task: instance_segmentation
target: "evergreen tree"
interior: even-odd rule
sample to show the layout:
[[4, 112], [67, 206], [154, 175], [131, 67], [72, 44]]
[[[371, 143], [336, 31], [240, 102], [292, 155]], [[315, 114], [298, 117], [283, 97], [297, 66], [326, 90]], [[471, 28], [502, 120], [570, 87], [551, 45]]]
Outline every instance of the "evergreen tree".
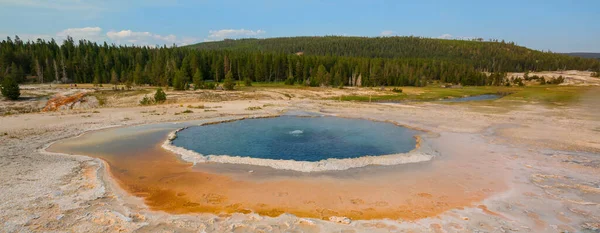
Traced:
[[233, 78], [233, 73], [232, 75], [231, 69], [226, 75], [224, 81], [223, 88], [226, 90], [233, 90], [236, 84]]
[[194, 90], [202, 88], [204, 86], [202, 72], [198, 69], [197, 68], [193, 77]]
[[166, 101], [166, 93], [161, 89], [163, 88], [158, 88], [154, 96], [154, 101], [157, 103], [162, 103]]
[[133, 75], [133, 83], [137, 84], [135, 85], [139, 85], [143, 84], [143, 74], [141, 64], [137, 63]]
[[116, 88], [119, 83], [119, 80], [116, 72], [113, 68], [111, 71], [111, 78], [110, 83], [113, 84], [114, 87], [112, 88]]
[[[325, 85], [333, 86], [342, 85], [366, 86], [395, 85], [420, 86], [432, 82], [452, 83], [466, 85], [503, 85], [507, 83], [497, 73], [568, 69], [600, 71], [600, 61], [532, 50], [509, 43], [450, 40], [442, 40], [412, 37], [368, 38], [346, 37], [298, 37], [257, 40], [238, 40], [206, 43], [187, 47], [158, 48], [99, 44], [88, 41], [75, 42], [70, 38], [60, 45], [53, 41], [48, 42], [41, 40], [26, 42], [8, 39], [0, 41], [0, 72], [5, 76], [11, 74], [18, 83], [25, 81], [25, 75], [43, 77], [47, 80], [65, 81], [69, 78], [76, 82], [100, 84], [107, 83], [132, 82], [137, 85], [148, 84], [158, 86], [172, 85], [185, 88], [186, 84], [194, 82], [198, 70], [203, 79], [221, 81], [229, 71], [234, 78], [245, 83], [286, 81], [288, 83], [303, 82], [314, 86]], [[488, 78], [483, 72], [495, 74]], [[299, 51], [304, 51], [302, 55], [295, 55]]]
[[11, 100], [16, 100], [19, 98], [20, 94], [20, 89], [18, 84], [14, 77], [15, 77], [15, 73], [6, 77], [5, 77], [2, 83], [1, 90], [2, 95], [7, 98]]
[[175, 72], [175, 75], [173, 81], [173, 86], [175, 90], [185, 90], [187, 85], [186, 84], [184, 72], [183, 70], [179, 70]]
[[319, 66], [316, 73], [314, 82], [313, 83], [311, 79], [311, 86], [317, 86], [325, 83], [328, 75], [328, 73], [325, 67], [326, 66], [320, 65]]

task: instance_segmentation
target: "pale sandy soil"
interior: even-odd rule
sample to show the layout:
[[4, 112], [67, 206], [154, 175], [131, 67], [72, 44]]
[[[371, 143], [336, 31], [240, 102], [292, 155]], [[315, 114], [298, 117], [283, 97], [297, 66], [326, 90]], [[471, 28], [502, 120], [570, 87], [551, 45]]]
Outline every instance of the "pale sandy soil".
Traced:
[[[0, 117], [0, 225], [0, 232], [27, 232], [31, 231], [54, 232], [155, 232], [160, 231], [175, 232], [399, 232], [596, 232], [600, 227], [600, 122], [597, 94], [592, 93], [579, 103], [568, 107], [552, 107], [523, 104], [517, 106], [425, 103], [407, 105], [355, 103], [315, 100], [342, 92], [370, 92], [371, 90], [343, 90], [335, 89], [313, 90], [276, 89], [231, 95], [221, 92], [200, 92], [193, 94], [168, 93], [176, 103], [144, 107], [134, 107], [140, 96], [111, 101], [106, 106], [97, 109], [11, 115]], [[421, 219], [353, 220], [348, 224], [297, 217], [287, 214], [274, 218], [250, 214], [217, 215], [207, 214], [185, 214], [175, 215], [149, 209], [142, 200], [124, 191], [111, 177], [100, 160], [82, 156], [72, 156], [44, 153], [43, 148], [56, 140], [77, 136], [84, 132], [108, 127], [237, 116], [277, 114], [285, 110], [303, 110], [335, 115], [393, 121], [405, 125], [421, 128], [448, 139], [437, 142], [440, 151], [466, 159], [470, 157], [503, 172], [488, 176], [465, 178], [479, 181], [493, 178], [492, 182], [506, 188], [489, 191], [490, 196], [461, 207], [453, 208], [438, 215]], [[204, 105], [206, 111], [195, 109], [189, 114], [175, 114], [187, 110], [186, 105]], [[480, 167], [468, 165], [457, 169], [485, 174]], [[260, 105], [261, 110], [246, 110]], [[425, 189], [430, 188], [425, 185], [416, 186]], [[469, 185], [458, 182], [456, 186]]]
[[[551, 71], [535, 72], [531, 72], [527, 75], [532, 76], [536, 75], [540, 77], [544, 77], [547, 80], [560, 77], [561, 76], [565, 78], [563, 85], [589, 86], [600, 86], [600, 78], [595, 77], [591, 77], [592, 71], [586, 71], [568, 70], [566, 71]], [[507, 78], [514, 77], [519, 77], [523, 78], [524, 73], [507, 73]]]

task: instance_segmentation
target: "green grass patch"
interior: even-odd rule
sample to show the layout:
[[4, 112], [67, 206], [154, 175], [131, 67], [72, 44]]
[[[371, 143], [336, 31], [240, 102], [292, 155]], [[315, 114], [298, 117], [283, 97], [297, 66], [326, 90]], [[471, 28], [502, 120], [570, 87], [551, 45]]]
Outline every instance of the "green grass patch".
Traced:
[[[504, 95], [516, 92], [523, 88], [509, 87], [492, 87], [486, 86], [484, 87], [473, 87], [453, 88], [431, 87], [402, 87], [402, 93], [396, 93], [392, 90], [399, 88], [386, 88], [386, 91], [381, 91], [382, 94], [378, 95], [356, 95], [342, 96], [341, 101], [384, 102], [415, 101], [431, 101], [452, 98], [456, 98], [488, 94], [497, 94]], [[339, 97], [332, 98], [333, 99], [339, 100]]]
[[264, 82], [254, 82], [253, 81], [252, 86], [237, 85], [235, 89], [244, 90], [252, 90], [268, 88], [271, 89], [279, 89], [277, 88], [284, 89], [309, 89], [310, 87], [303, 85], [298, 84], [292, 85], [287, 85], [283, 82], [268, 82], [270, 83]]
[[[392, 88], [388, 88], [379, 95], [353, 95], [329, 98], [333, 100], [370, 102], [389, 102], [412, 101], [433, 101], [450, 98], [456, 98], [489, 94], [497, 94], [505, 96], [497, 100], [490, 101], [496, 103], [506, 103], [512, 101], [520, 101], [536, 103], [541, 103], [547, 105], [564, 105], [577, 102], [581, 94], [587, 91], [589, 87], [549, 85], [539, 85], [537, 86], [515, 87], [494, 87], [490, 86], [474, 87], [452, 88], [430, 87], [402, 87], [403, 93], [397, 93], [391, 92]], [[463, 103], [447, 103], [450, 104], [465, 104]]]
[[545, 85], [541, 86], [533, 86], [524, 88], [520, 91], [506, 97], [504, 100], [518, 100], [530, 102], [537, 102], [549, 105], [564, 105], [576, 102], [578, 101], [581, 94], [587, 91], [590, 87], [565, 86], [551, 85]]

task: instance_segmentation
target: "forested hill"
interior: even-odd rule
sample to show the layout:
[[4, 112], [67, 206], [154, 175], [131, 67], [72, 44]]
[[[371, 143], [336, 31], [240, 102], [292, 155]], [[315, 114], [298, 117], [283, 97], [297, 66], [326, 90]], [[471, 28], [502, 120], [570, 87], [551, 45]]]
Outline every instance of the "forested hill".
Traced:
[[[507, 82], [503, 71], [552, 70], [563, 69], [600, 70], [600, 61], [551, 53], [545, 53], [505, 43], [426, 39], [411, 37], [376, 38], [322, 37], [309, 37], [266, 39], [262, 40], [252, 39], [205, 43], [194, 46], [201, 49], [186, 47], [147, 47], [110, 45], [69, 38], [61, 43], [51, 40], [22, 41], [19, 37], [10, 38], [0, 41], [0, 81], [33, 82], [66, 82], [104, 84], [112, 84], [173, 86], [178, 90], [184, 90], [193, 83], [193, 87], [208, 88], [215, 87], [209, 80], [232, 83], [234, 79], [245, 83], [258, 82], [279, 82], [315, 86], [378, 86], [382, 85], [403, 86], [422, 86], [434, 83], [453, 83], [465, 85], [515, 85]], [[295, 53], [304, 52], [301, 56]]]
[[353, 37], [327, 36], [325, 37], [294, 37], [259, 39], [249, 39], [227, 40], [215, 42], [206, 42], [188, 46], [192, 48], [203, 50], [233, 50], [274, 52], [291, 54], [301, 52], [305, 55], [340, 56], [379, 58], [419, 58], [451, 61], [468, 64], [482, 71], [499, 72], [514, 72], [567, 69], [585, 70], [590, 69], [596, 70], [600, 69], [600, 63], [596, 60], [580, 58], [557, 53], [543, 52], [518, 46], [513, 43], [478, 41], [435, 39], [416, 37]]

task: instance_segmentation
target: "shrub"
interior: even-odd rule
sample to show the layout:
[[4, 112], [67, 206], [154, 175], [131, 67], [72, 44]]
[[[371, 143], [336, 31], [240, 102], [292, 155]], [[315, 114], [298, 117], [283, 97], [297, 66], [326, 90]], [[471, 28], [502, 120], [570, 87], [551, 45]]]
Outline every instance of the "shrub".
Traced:
[[394, 88], [393, 87], [392, 92], [398, 93], [402, 93], [404, 91], [402, 89], [398, 88]]
[[246, 108], [246, 110], [254, 111], [255, 110], [259, 110], [263, 109], [259, 106], [254, 106]]
[[19, 98], [20, 94], [20, 89], [18, 83], [11, 77], [5, 77], [2, 83], [1, 90], [2, 95], [7, 98], [11, 100], [16, 100]]
[[563, 83], [565, 79], [564, 78], [562, 75], [557, 78], [555, 78], [548, 82], [551, 84], [559, 84]]
[[213, 82], [207, 82], [200, 88], [203, 89], [214, 89], [216, 88], [216, 84]]
[[166, 93], [161, 89], [163, 88], [158, 88], [154, 96], [154, 101], [157, 103], [162, 103], [166, 101]]
[[249, 78], [245, 78], [244, 81], [245, 86], [252, 86], [252, 80]]
[[294, 77], [289, 77], [285, 80], [284, 84], [287, 85], [294, 85], [295, 81], [293, 78]]
[[133, 83], [129, 80], [125, 82], [125, 87], [127, 90], [131, 90], [132, 88]]
[[141, 100], [140, 101], [140, 105], [149, 105], [153, 104], [153, 102], [151, 98], [150, 99], [147, 95]]

